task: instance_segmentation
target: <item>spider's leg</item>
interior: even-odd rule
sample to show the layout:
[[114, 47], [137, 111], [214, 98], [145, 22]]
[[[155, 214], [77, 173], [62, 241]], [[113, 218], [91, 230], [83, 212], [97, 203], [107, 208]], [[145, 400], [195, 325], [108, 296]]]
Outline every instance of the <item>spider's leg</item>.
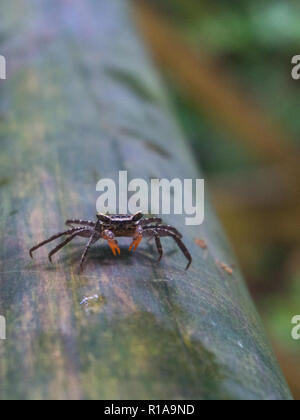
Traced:
[[182, 238], [182, 234], [174, 227], [170, 225], [165, 225], [160, 224], [156, 225], [147, 225], [142, 228], [145, 230], [158, 229], [162, 228], [163, 229], [173, 232], [177, 237]]
[[163, 250], [159, 235], [156, 232], [155, 228], [154, 227], [150, 228], [150, 227], [143, 231], [145, 237], [148, 237], [148, 242], [152, 240], [154, 237], [159, 256], [158, 263], [162, 258], [163, 254]]
[[133, 237], [133, 241], [130, 246], [129, 249], [129, 251], [133, 250], [133, 252], [135, 252], [143, 238], [143, 230], [142, 226], [138, 226], [136, 229], [135, 233]]
[[118, 245], [118, 243], [113, 232], [109, 230], [105, 230], [102, 234], [102, 238], [106, 240], [107, 240], [108, 244], [110, 247], [115, 257], [116, 255], [117, 257], [117, 252], [120, 256], [120, 249]]
[[153, 225], [153, 223], [160, 224], [162, 223], [162, 219], [161, 218], [153, 217], [149, 217], [151, 218], [147, 218], [140, 221], [140, 223], [142, 226], [147, 225], [152, 223]]
[[190, 253], [184, 244], [181, 239], [175, 236], [173, 236], [173, 238], [187, 259], [188, 261], [187, 267], [186, 265], [186, 269], [187, 271], [192, 262], [192, 258]]
[[77, 219], [70, 219], [65, 222], [65, 224], [68, 226], [72, 226], [73, 224], [78, 225], [93, 227], [95, 227], [96, 223], [92, 221]]
[[31, 258], [33, 258], [33, 252], [37, 250], [39, 248], [47, 244], [48, 243], [53, 241], [64, 235], [68, 235], [73, 233], [81, 229], [82, 228], [75, 228], [62, 232], [61, 232], [40, 243], [34, 247], [30, 249], [29, 253], [30, 253]]
[[87, 232], [88, 232], [85, 228], [78, 230], [70, 236], [67, 238], [55, 248], [49, 253], [48, 257], [50, 262], [52, 263], [52, 256], [56, 253], [66, 245], [70, 242], [77, 236], [78, 236], [82, 233], [86, 231]]
[[96, 230], [90, 230], [91, 234], [90, 238], [86, 246], [83, 254], [81, 258], [80, 265], [80, 271], [82, 270], [83, 266], [90, 248], [95, 242], [101, 238], [101, 237], [98, 231]]
[[186, 269], [186, 271], [189, 267], [192, 261], [192, 259], [191, 255], [186, 247], [180, 238], [175, 234], [171, 231], [163, 228], [156, 228], [156, 233], [161, 237], [165, 237], [169, 236], [172, 237], [185, 256], [187, 258], [188, 262]]
[[162, 258], [163, 254], [163, 250], [162, 245], [160, 239], [158, 235], [155, 235], [155, 241], [159, 255], [158, 263], [159, 262], [160, 262]]
[[180, 238], [184, 237], [183, 236], [176, 228], [170, 225], [159, 225], [156, 227], [164, 229], [169, 230], [175, 234]]

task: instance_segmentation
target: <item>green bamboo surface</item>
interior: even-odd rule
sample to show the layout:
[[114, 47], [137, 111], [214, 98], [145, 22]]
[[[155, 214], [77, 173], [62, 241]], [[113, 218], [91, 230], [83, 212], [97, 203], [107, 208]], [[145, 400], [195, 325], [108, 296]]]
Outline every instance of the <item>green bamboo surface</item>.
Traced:
[[[184, 240], [193, 255], [193, 265], [185, 272], [186, 260], [171, 240], [163, 239], [165, 257], [157, 265], [157, 250], [145, 241], [134, 255], [128, 252], [129, 240], [121, 241], [121, 256], [115, 259], [105, 243], [98, 243], [93, 249], [83, 274], [78, 275], [78, 264], [85, 239], [76, 240], [55, 257], [54, 266], [47, 261], [48, 246], [37, 252], [32, 262], [27, 251], [34, 244], [64, 229], [66, 218], [93, 218], [96, 211], [96, 183], [101, 178], [117, 178], [119, 170], [127, 170], [129, 178], [201, 178], [186, 141], [174, 118], [163, 88], [134, 26], [131, 6], [126, 0], [44, 1], [1, 1], [0, 53], [6, 56], [8, 80], [0, 82], [0, 242], [0, 312], [7, 320], [7, 341], [0, 341], [0, 399], [287, 399], [291, 397], [237, 267], [230, 276], [215, 261], [237, 264], [207, 197], [205, 223], [198, 227], [185, 226], [183, 216], [166, 216], [163, 221], [175, 225], [184, 235]], [[207, 241], [208, 249], [204, 250], [194, 243], [195, 237]]]

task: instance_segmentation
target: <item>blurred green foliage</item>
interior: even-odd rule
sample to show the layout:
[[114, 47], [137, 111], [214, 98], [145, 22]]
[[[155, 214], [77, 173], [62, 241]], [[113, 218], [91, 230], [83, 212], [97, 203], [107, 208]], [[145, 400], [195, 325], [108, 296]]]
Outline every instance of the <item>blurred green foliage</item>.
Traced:
[[[282, 294], [265, 297], [261, 310], [262, 310], [267, 327], [273, 337], [285, 345], [289, 350], [299, 354], [299, 346], [300, 344], [298, 340], [291, 339], [291, 331], [294, 326], [291, 322], [292, 318], [296, 315], [300, 315], [300, 307], [299, 303], [300, 289], [300, 272], [292, 274], [288, 288]], [[290, 324], [290, 328], [286, 327]]]
[[154, 0], [158, 8], [168, 16], [177, 26], [187, 41], [195, 48], [209, 53], [231, 74], [232, 78], [238, 81], [247, 91], [247, 96], [252, 95], [257, 102], [268, 109], [273, 116], [278, 119], [284, 128], [291, 131], [300, 144], [300, 120], [297, 115], [300, 104], [300, 96], [298, 92], [300, 84], [291, 79], [291, 58], [295, 55], [300, 53], [299, 41], [300, 37], [300, 2], [292, 0], [288, 2], [281, 0], [242, 0], [238, 1], [228, 0], [215, 1], [203, 0], [190, 0], [186, 3], [179, 0]]
[[173, 80], [166, 75], [166, 79], [168, 83], [170, 95], [178, 118], [192, 144], [196, 157], [202, 168], [207, 174], [212, 175], [224, 173], [235, 173], [255, 168], [258, 165], [254, 158], [250, 155], [244, 147], [239, 144], [233, 143], [229, 140], [230, 134], [219, 126], [212, 123], [207, 117], [205, 110], [201, 110], [187, 97], [180, 90]]
[[[250, 99], [261, 107], [265, 113], [273, 118], [296, 144], [300, 145], [300, 120], [299, 116], [300, 102], [300, 82], [292, 80], [291, 73], [292, 67], [291, 60], [294, 55], [300, 54], [300, 2], [296, 0], [220, 0], [216, 1], [204, 0], [190, 0], [186, 2], [179, 0], [152, 0], [161, 13], [173, 23], [180, 34], [196, 52], [208, 54], [215, 62], [220, 71], [220, 75], [224, 74], [238, 85], [246, 100]], [[299, 342], [291, 339], [291, 320], [293, 316], [300, 313], [300, 276], [299, 265], [294, 264], [293, 269], [288, 268], [295, 257], [299, 244], [275, 243], [267, 243], [263, 245], [258, 244], [252, 253], [260, 254], [255, 267], [246, 272], [250, 287], [260, 277], [261, 288], [255, 292], [255, 297], [271, 337], [283, 353], [283, 364], [292, 366], [294, 362], [288, 360], [289, 354], [299, 354]], [[243, 143], [238, 144], [230, 140], [231, 133], [210, 119], [205, 108], [199, 110], [172, 79], [172, 73], [165, 76], [169, 83], [171, 96], [178, 118], [191, 141], [195, 153], [208, 178], [217, 174], [236, 174], [257, 168], [262, 164], [249, 155], [249, 150], [243, 147]], [[286, 373], [293, 384], [300, 381], [296, 370], [291, 369]], [[243, 267], [247, 267], [247, 261], [242, 262]], [[300, 392], [296, 386], [295, 393]]]

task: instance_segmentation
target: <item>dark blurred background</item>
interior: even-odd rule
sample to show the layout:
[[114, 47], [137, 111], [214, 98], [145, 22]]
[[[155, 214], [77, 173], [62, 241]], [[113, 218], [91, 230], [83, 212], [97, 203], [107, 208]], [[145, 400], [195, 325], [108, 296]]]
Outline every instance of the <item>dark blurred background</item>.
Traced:
[[296, 399], [300, 399], [300, 342], [291, 338], [292, 316], [300, 314], [300, 196], [299, 192], [300, 100], [300, 81], [291, 79], [292, 57], [300, 53], [300, 1], [272, 0], [217, 0], [152, 0], [136, 3], [136, 18], [157, 61], [167, 83], [174, 110], [192, 146], [196, 158], [203, 169], [216, 209], [237, 254], [249, 287], [287, 380]]

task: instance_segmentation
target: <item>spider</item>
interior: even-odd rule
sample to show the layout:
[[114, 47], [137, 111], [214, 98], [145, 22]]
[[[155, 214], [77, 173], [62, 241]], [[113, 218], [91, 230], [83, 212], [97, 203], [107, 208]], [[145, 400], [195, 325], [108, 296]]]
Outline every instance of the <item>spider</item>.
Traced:
[[[70, 242], [77, 236], [89, 238], [80, 262], [80, 272], [82, 269], [90, 248], [94, 244], [100, 239], [106, 239], [114, 255], [120, 254], [120, 249], [116, 237], [132, 237], [133, 240], [129, 248], [130, 251], [135, 251], [144, 237], [146, 237], [150, 240], [154, 238], [159, 255], [159, 262], [163, 255], [163, 251], [160, 237], [172, 237], [187, 259], [188, 263], [186, 269], [188, 269], [192, 261], [191, 255], [182, 241], [182, 236], [177, 229], [169, 225], [162, 224], [162, 219], [155, 217], [145, 218], [141, 211], [133, 215], [106, 215], [101, 213], [97, 214], [97, 221], [90, 221], [75, 219], [67, 220], [65, 224], [71, 228], [55, 235], [33, 247], [30, 251], [31, 258], [33, 258], [33, 252], [50, 242], [63, 236], [67, 238], [63, 241], [49, 253], [49, 259], [52, 263], [52, 256]], [[73, 226], [78, 224], [78, 227]]]

